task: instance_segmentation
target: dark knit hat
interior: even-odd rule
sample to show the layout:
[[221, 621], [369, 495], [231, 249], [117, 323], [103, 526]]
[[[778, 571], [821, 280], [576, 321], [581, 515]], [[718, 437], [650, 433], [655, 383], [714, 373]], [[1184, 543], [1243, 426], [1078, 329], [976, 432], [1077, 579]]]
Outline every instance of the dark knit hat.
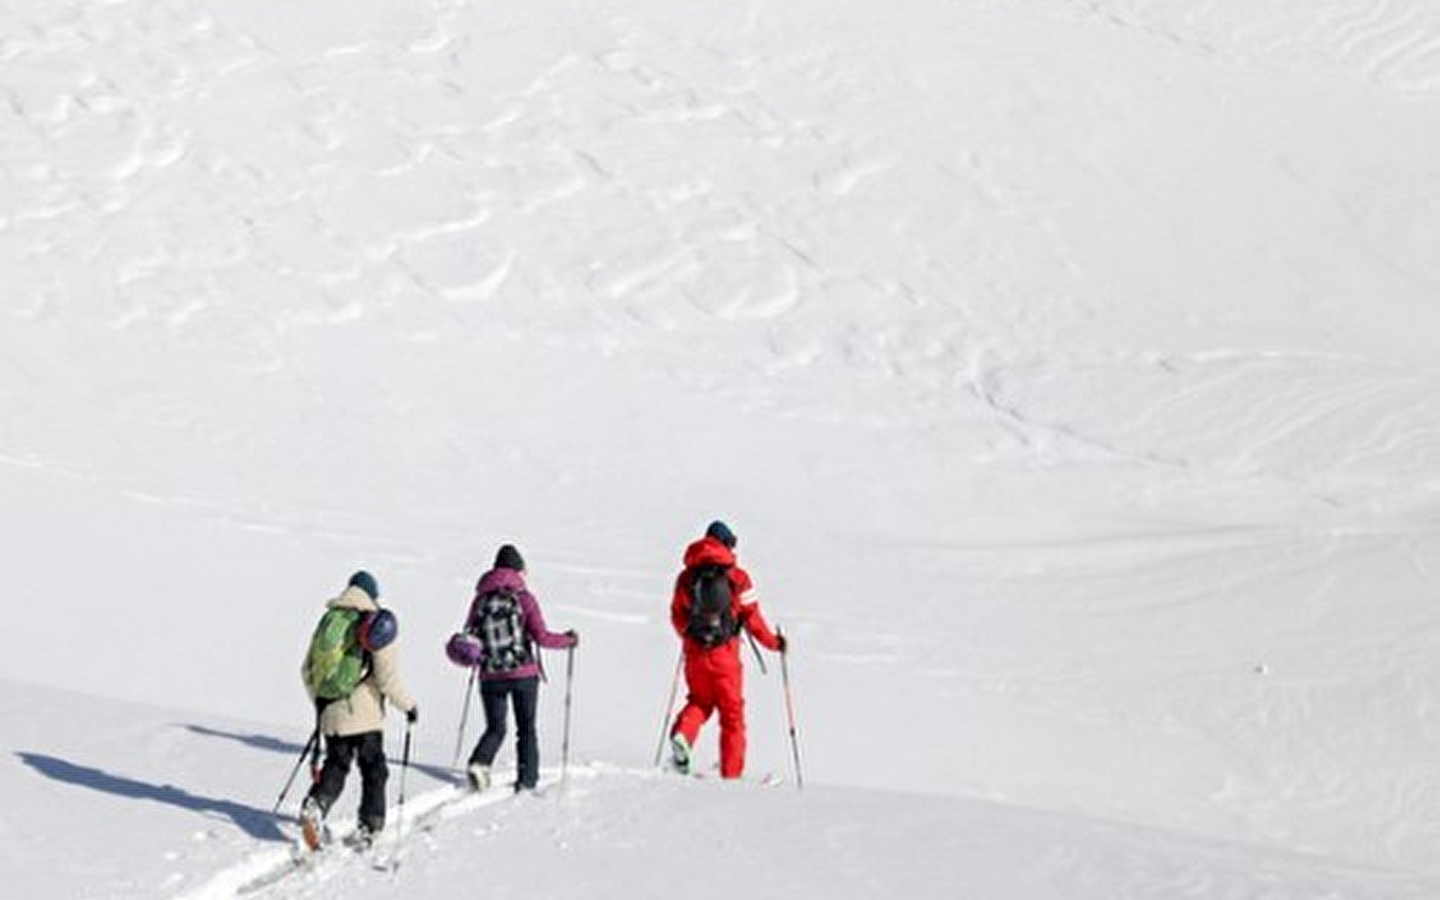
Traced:
[[726, 524], [722, 521], [717, 520], [710, 523], [705, 532], [706, 536], [714, 539], [718, 541], [728, 548], [732, 549], [736, 546], [737, 540], [736, 536]]
[[349, 580], [348, 586], [356, 587], [362, 590], [373, 600], [379, 599], [379, 590], [377, 582], [373, 575], [366, 571], [361, 570], [354, 573]]
[[494, 563], [494, 568], [501, 569], [508, 569], [521, 572], [525, 571], [524, 561], [518, 550], [512, 544], [505, 544], [497, 552]]

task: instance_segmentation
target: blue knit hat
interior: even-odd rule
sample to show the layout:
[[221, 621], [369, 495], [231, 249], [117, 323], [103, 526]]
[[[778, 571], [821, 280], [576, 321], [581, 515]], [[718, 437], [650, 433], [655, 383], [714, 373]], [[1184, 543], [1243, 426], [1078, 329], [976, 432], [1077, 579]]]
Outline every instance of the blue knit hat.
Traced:
[[358, 588], [365, 592], [372, 600], [377, 600], [379, 596], [379, 590], [377, 582], [373, 575], [366, 571], [361, 570], [354, 573], [348, 582], [348, 586]]
[[731, 530], [723, 521], [714, 520], [707, 528], [705, 533], [707, 537], [713, 538], [721, 543], [728, 548], [732, 549], [736, 546], [737, 538]]

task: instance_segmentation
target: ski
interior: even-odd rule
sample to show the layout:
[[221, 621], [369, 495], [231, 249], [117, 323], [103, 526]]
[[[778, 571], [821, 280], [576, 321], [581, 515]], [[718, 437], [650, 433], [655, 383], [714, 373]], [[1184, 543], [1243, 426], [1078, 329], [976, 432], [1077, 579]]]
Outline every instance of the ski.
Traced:
[[711, 781], [722, 782], [727, 780], [758, 787], [776, 787], [786, 784], [786, 778], [780, 773], [769, 771], [756, 775], [744, 775], [735, 779], [726, 779], [720, 773], [717, 766], [713, 766], [708, 769], [698, 769], [688, 772], [679, 771], [672, 765], [667, 765], [661, 770], [664, 776], [697, 781]]
[[288, 857], [240, 884], [235, 892], [237, 896], [248, 896], [264, 890], [302, 872], [314, 869], [320, 851], [310, 851], [300, 846], [292, 846]]
[[372, 868], [384, 871], [392, 868], [392, 859], [380, 855], [374, 842], [357, 840], [352, 833], [338, 842], [329, 839], [328, 834], [317, 849], [312, 850], [302, 843], [293, 844], [286, 858], [243, 882], [235, 891], [237, 896], [248, 896], [259, 892], [304, 873], [316, 871], [320, 866], [332, 864], [340, 857], [353, 856], [365, 858]]
[[[413, 836], [429, 834], [445, 819], [468, 815], [485, 807], [510, 801], [516, 795], [506, 790], [473, 791], [461, 786], [451, 786], [421, 798], [420, 809], [406, 812], [403, 832], [383, 833], [371, 841], [356, 841], [354, 832], [336, 840], [325, 822], [318, 828], [319, 846], [317, 850], [308, 850], [300, 835], [284, 855], [261, 864], [233, 889], [233, 896], [246, 897], [262, 893], [282, 883], [343, 864], [344, 860], [356, 857], [363, 858], [369, 867], [377, 871], [394, 872], [400, 867]], [[539, 796], [561, 783], [556, 779], [547, 777], [541, 782]], [[587, 774], [583, 769], [571, 776]]]

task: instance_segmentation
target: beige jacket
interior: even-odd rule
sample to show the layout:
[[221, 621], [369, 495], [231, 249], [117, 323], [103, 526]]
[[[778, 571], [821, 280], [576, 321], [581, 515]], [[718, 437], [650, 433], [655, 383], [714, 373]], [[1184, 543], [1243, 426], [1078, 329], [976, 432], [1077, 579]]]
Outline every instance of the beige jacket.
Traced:
[[[326, 736], [346, 736], [383, 730], [386, 700], [406, 713], [415, 708], [415, 702], [409, 695], [399, 675], [397, 641], [372, 654], [371, 671], [349, 697], [329, 703], [321, 714], [320, 729]], [[349, 608], [372, 612], [380, 607], [363, 590], [352, 586], [327, 603], [327, 608]]]

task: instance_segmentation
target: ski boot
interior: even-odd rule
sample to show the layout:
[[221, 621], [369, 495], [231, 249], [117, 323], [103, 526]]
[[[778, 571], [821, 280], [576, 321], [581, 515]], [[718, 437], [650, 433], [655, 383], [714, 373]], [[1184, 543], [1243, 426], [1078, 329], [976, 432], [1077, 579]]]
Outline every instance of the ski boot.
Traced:
[[300, 813], [300, 822], [303, 841], [307, 849], [313, 852], [320, 849], [324, 841], [324, 812], [317, 800], [308, 796], [302, 805]]
[[373, 845], [380, 829], [374, 827], [370, 824], [362, 822], [357, 826], [355, 830], [345, 837], [343, 843], [352, 850], [363, 851], [370, 849]]
[[467, 780], [470, 790], [474, 792], [480, 792], [486, 790], [490, 784], [490, 767], [479, 763], [471, 763], [467, 769]]
[[691, 774], [692, 760], [691, 746], [683, 734], [676, 732], [671, 738], [671, 767], [680, 774], [685, 775]]

